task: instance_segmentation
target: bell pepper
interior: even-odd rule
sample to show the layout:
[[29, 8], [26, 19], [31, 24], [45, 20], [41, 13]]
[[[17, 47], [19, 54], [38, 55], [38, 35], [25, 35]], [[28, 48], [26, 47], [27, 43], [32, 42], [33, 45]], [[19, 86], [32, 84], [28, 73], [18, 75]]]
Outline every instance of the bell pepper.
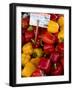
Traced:
[[54, 44], [55, 42], [55, 36], [48, 32], [44, 32], [41, 36], [42, 41], [47, 44]]
[[39, 63], [40, 61], [40, 58], [36, 57], [37, 58], [32, 58], [31, 61], [36, 67]]
[[63, 69], [61, 64], [59, 63], [57, 63], [53, 65], [51, 71], [51, 75], [56, 76], [64, 74], [63, 73]]
[[60, 57], [59, 53], [57, 52], [53, 52], [52, 54], [51, 52], [50, 59], [53, 63], [57, 63], [59, 61]]
[[54, 21], [58, 20], [57, 19], [57, 15], [55, 14], [50, 14], [50, 19]]
[[39, 48], [40, 46], [40, 39], [37, 39], [35, 45], [34, 46], [35, 48]]
[[24, 34], [25, 42], [30, 42], [33, 37], [34, 39], [34, 31], [25, 31], [25, 36]]
[[44, 74], [49, 74], [51, 67], [51, 61], [50, 60], [43, 57], [39, 59], [41, 60], [40, 61], [38, 67], [38, 68], [44, 71], [46, 73]]
[[21, 57], [21, 62], [23, 66], [28, 62], [30, 61], [31, 57], [31, 56], [27, 54], [23, 54], [22, 52]]
[[34, 39], [31, 39], [31, 40], [33, 44], [33, 48], [40, 48], [38, 47], [43, 46], [43, 44], [41, 38], [41, 34], [39, 35], [38, 33], [36, 41], [36, 43]]
[[31, 39], [33, 47], [34, 48], [39, 48], [40, 46], [40, 39], [38, 39], [37, 38], [36, 43], [34, 39]]
[[41, 57], [43, 54], [43, 50], [40, 48], [35, 48], [33, 51], [32, 57]]
[[60, 53], [64, 53], [64, 42], [60, 43], [59, 43], [56, 48], [56, 50]]
[[30, 62], [28, 62], [25, 66], [21, 73], [22, 76], [25, 77], [30, 77], [35, 70], [37, 68]]
[[60, 27], [64, 26], [64, 16], [61, 16], [60, 18], [59, 16], [58, 23]]
[[57, 23], [54, 21], [50, 20], [50, 23], [49, 21], [47, 31], [51, 33], [57, 33], [59, 31], [59, 27], [58, 23]]
[[45, 53], [49, 53], [54, 52], [55, 48], [54, 50], [54, 45], [50, 44], [44, 44], [43, 48]]
[[57, 21], [58, 20], [60, 16], [63, 16], [60, 14], [50, 14], [50, 20]]
[[22, 20], [22, 28], [27, 28], [29, 25], [29, 17], [27, 16], [28, 17], [23, 17]]
[[[37, 34], [36, 42], [35, 39], [31, 39], [31, 40], [33, 44], [33, 48], [40, 48], [38, 47], [42, 46], [41, 33], [39, 31], [43, 31], [39, 29], [38, 31]], [[34, 32], [35, 34], [35, 29]]]
[[32, 73], [32, 77], [37, 77], [45, 75], [44, 74], [42, 70], [41, 69], [37, 69]]
[[64, 31], [64, 26], [61, 26], [60, 29], [60, 31]]
[[59, 42], [63, 42], [64, 40], [64, 30], [63, 30], [59, 32], [58, 35]]
[[29, 42], [30, 43], [26, 43], [22, 48], [23, 53], [26, 54], [27, 54], [31, 55], [33, 52], [33, 48], [31, 43]]

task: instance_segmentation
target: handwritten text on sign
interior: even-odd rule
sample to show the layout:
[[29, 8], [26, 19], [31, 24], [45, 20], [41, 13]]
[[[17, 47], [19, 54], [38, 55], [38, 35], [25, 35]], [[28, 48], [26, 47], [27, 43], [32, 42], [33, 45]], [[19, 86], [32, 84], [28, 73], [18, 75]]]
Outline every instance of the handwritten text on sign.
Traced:
[[41, 27], [47, 28], [48, 24], [48, 23], [50, 20], [50, 15], [49, 14], [37, 13], [30, 13], [30, 25], [37, 26], [37, 23], [37, 21], [39, 21], [39, 25], [38, 26]]

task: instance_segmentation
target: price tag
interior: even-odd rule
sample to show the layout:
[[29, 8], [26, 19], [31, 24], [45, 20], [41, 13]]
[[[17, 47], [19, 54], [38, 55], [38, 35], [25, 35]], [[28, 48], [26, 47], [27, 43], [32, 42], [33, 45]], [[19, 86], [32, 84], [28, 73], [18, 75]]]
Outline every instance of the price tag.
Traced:
[[28, 24], [35, 26], [37, 26], [37, 20], [38, 22], [39, 20], [39, 25], [38, 26], [41, 27], [47, 28], [48, 24], [48, 23], [50, 20], [50, 15], [49, 14], [39, 13], [30, 13], [30, 23]]

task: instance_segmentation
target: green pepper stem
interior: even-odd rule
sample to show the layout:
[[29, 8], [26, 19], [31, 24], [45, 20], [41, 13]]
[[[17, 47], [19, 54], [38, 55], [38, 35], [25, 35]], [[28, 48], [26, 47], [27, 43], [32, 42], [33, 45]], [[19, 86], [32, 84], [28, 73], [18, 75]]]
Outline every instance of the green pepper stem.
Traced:
[[55, 62], [54, 66], [55, 70], [57, 66]]

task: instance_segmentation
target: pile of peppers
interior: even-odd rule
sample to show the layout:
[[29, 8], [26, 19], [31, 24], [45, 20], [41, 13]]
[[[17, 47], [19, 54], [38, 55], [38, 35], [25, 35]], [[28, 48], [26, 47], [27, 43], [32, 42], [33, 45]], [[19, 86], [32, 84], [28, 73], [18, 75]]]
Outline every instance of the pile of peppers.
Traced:
[[22, 35], [21, 42], [22, 40], [21, 53], [21, 77], [31, 77], [48, 76], [53, 76], [64, 75], [64, 15], [58, 14], [49, 14], [50, 16], [50, 22], [49, 20], [47, 28], [44, 28], [40, 27], [39, 26], [36, 40], [35, 42], [35, 38], [36, 26], [33, 26], [29, 25], [30, 17], [29, 15], [26, 15], [25, 18], [23, 13], [22, 18], [21, 23], [22, 21], [21, 27], [22, 25], [22, 33], [21, 37]]

